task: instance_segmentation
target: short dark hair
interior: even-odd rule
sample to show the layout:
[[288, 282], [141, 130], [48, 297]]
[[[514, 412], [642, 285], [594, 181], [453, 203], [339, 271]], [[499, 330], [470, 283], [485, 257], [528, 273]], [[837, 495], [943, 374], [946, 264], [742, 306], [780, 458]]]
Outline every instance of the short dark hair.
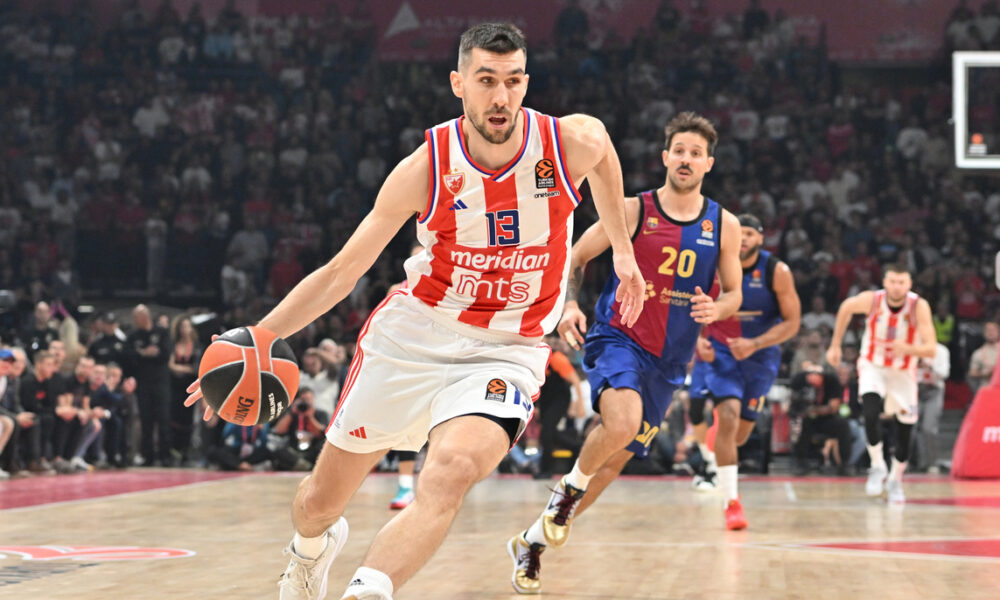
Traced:
[[665, 126], [665, 149], [669, 149], [672, 141], [673, 136], [679, 133], [692, 132], [696, 133], [705, 138], [708, 144], [707, 152], [709, 156], [713, 156], [715, 147], [718, 140], [718, 134], [712, 123], [706, 118], [691, 111], [687, 111], [678, 114]]
[[481, 23], [471, 27], [463, 33], [460, 39], [458, 65], [460, 70], [470, 55], [472, 50], [476, 48], [499, 54], [507, 54], [520, 50], [527, 54], [526, 42], [523, 32], [517, 27], [510, 23]]
[[912, 275], [911, 270], [904, 262], [898, 261], [887, 264], [883, 269], [884, 273], [888, 273], [891, 272], [899, 274], [905, 274]]

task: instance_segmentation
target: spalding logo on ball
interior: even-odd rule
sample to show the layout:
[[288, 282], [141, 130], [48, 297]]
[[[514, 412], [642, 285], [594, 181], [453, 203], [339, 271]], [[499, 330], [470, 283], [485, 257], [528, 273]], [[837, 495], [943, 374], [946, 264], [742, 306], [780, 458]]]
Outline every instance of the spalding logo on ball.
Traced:
[[293, 353], [287, 342], [272, 332], [255, 325], [228, 330], [207, 347], [199, 366], [200, 387], [206, 403], [224, 420], [239, 425], [253, 425], [273, 421], [289, 406], [297, 391], [299, 382], [299, 370]]

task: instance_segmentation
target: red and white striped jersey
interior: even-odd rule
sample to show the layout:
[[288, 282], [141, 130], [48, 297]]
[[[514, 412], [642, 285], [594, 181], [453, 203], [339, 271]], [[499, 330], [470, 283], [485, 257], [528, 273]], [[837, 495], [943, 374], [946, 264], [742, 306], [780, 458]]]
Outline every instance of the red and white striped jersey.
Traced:
[[464, 116], [429, 129], [425, 134], [430, 160], [430, 190], [427, 207], [418, 217], [417, 235], [425, 250], [407, 260], [405, 267], [412, 294], [434, 309], [458, 321], [494, 331], [536, 338], [555, 328], [562, 311], [572, 237], [572, 212], [581, 200], [568, 172], [557, 119], [522, 107], [517, 125], [524, 128], [523, 144], [511, 162], [496, 171], [477, 165], [466, 149], [462, 131]]
[[914, 292], [908, 293], [902, 307], [894, 312], [888, 305], [886, 291], [882, 289], [874, 292], [872, 307], [867, 316], [861, 344], [860, 358], [880, 367], [886, 367], [915, 372], [919, 359], [910, 355], [894, 356], [889, 345], [896, 340], [901, 340], [909, 344], [917, 343], [917, 324], [916, 307], [920, 297]]

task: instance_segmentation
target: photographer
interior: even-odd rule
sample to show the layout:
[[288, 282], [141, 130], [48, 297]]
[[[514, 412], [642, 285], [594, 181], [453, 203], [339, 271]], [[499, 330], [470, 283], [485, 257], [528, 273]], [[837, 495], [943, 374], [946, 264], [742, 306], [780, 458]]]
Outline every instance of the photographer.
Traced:
[[845, 459], [850, 450], [851, 435], [848, 422], [839, 414], [843, 396], [843, 388], [837, 375], [831, 369], [825, 369], [822, 365], [807, 360], [802, 362], [801, 371], [794, 375], [791, 382], [792, 402], [790, 413], [791, 418], [801, 417], [801, 432], [795, 444], [796, 467], [796, 475], [804, 475], [809, 472], [808, 455], [814, 436], [821, 436], [828, 441], [834, 441], [830, 453], [840, 475], [846, 472]]
[[314, 465], [325, 439], [324, 434], [329, 418], [326, 412], [315, 409], [315, 394], [311, 388], [304, 387], [299, 389], [296, 399], [291, 406], [277, 421], [272, 430], [273, 435], [280, 439], [272, 445], [275, 456], [277, 469], [308, 471]]

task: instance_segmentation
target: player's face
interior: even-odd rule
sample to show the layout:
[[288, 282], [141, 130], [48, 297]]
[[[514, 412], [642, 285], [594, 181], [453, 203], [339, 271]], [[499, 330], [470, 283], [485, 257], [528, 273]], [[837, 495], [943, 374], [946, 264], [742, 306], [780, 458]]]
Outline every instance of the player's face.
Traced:
[[883, 280], [883, 285], [887, 293], [887, 298], [890, 303], [896, 305], [903, 301], [911, 289], [912, 285], [912, 281], [911, 276], [907, 273], [898, 273], [891, 271], [887, 271]]
[[746, 260], [757, 255], [761, 247], [763, 240], [763, 235], [754, 228], [743, 226], [741, 230], [740, 260]]
[[462, 100], [465, 115], [476, 130], [487, 141], [494, 144], [503, 144], [512, 136], [518, 123], [521, 105], [527, 88], [528, 76], [525, 72], [526, 56], [521, 50], [506, 54], [498, 54], [475, 48], [461, 67], [461, 72], [451, 72], [452, 91]]
[[714, 158], [708, 155], [708, 141], [698, 133], [690, 132], [684, 132], [673, 135], [668, 149], [664, 150], [662, 156], [664, 165], [667, 169], [667, 180], [674, 192], [681, 193], [691, 192], [700, 188], [705, 174], [710, 171], [714, 162]]

